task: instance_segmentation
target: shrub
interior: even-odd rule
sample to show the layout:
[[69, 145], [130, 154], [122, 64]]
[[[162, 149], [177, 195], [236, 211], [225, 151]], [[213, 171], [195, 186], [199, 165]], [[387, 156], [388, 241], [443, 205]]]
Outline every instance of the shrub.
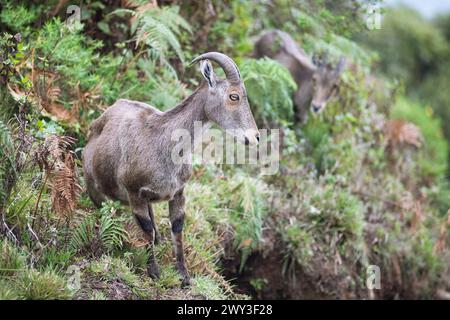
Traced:
[[26, 255], [17, 247], [10, 243], [7, 239], [0, 240], [0, 276], [9, 276], [13, 275], [22, 270], [26, 268]]
[[315, 166], [316, 170], [318, 174], [323, 174], [326, 170], [331, 168], [335, 161], [331, 155], [332, 146], [331, 141], [330, 132], [331, 134], [330, 125], [316, 118], [310, 117], [306, 125], [302, 129], [302, 133], [306, 140], [305, 142], [307, 155], [309, 155]]
[[95, 256], [99, 256], [104, 252], [110, 252], [122, 248], [123, 243], [129, 238], [123, 224], [123, 218], [115, 216], [116, 211], [118, 208], [118, 204], [113, 202], [105, 202], [99, 212], [98, 212], [85, 216], [72, 231], [71, 240], [71, 248], [76, 251], [87, 252]]
[[91, 40], [83, 35], [81, 26], [72, 31], [56, 17], [54, 20], [48, 21], [40, 31], [34, 44], [34, 48], [39, 57], [36, 67], [41, 70], [52, 71], [65, 76], [65, 81], [60, 81], [60, 85], [63, 89], [60, 93], [71, 92], [71, 89], [79, 85], [82, 90], [88, 90], [93, 88], [101, 79], [96, 75], [95, 68], [99, 60], [99, 56], [95, 51], [102, 46], [101, 42]]
[[314, 243], [314, 237], [306, 230], [304, 230], [304, 226], [297, 224], [292, 224], [287, 226], [282, 234], [282, 240], [285, 244], [285, 250], [284, 257], [285, 255], [284, 272], [286, 273], [288, 266], [292, 261], [289, 260], [293, 258], [295, 262], [301, 265], [307, 265], [314, 254], [312, 247]]
[[0, 149], [0, 209], [5, 204], [10, 190], [10, 185], [9, 180], [16, 175], [14, 162], [15, 160], [15, 151], [14, 153], [15, 145], [12, 136], [11, 129], [0, 118], [0, 145], [2, 146]]
[[61, 300], [71, 298], [71, 293], [68, 289], [65, 279], [50, 271], [39, 272], [35, 270], [28, 270], [24, 272], [14, 281], [14, 285], [20, 298], [30, 300]]
[[14, 291], [14, 288], [12, 288], [11, 284], [7, 281], [0, 280], [0, 300], [15, 300], [19, 299], [19, 298], [18, 294]]
[[235, 229], [235, 235], [234, 242], [236, 250], [241, 252], [240, 272], [244, 268], [246, 261], [252, 252], [260, 247], [262, 243], [263, 224], [267, 211], [267, 205], [266, 198], [268, 195], [268, 191], [267, 187], [262, 181], [241, 175], [235, 175], [232, 180], [230, 194], [234, 195], [229, 205], [232, 209], [231, 214], [230, 221]]
[[422, 106], [405, 98], [399, 98], [391, 111], [390, 117], [393, 118], [404, 119], [413, 123], [419, 127], [426, 142], [419, 153], [419, 161], [420, 169], [418, 172], [425, 177], [435, 178], [445, 176], [447, 169], [447, 163], [448, 145], [444, 137], [439, 119], [433, 117], [431, 108]]
[[49, 4], [37, 5], [30, 6], [19, 3], [17, 1], [7, 0], [0, 1], [0, 6], [2, 6], [2, 10], [0, 12], [0, 23], [3, 24], [14, 32], [20, 32], [25, 36], [31, 33], [33, 25], [41, 17], [44, 12], [48, 12], [51, 10]]
[[207, 276], [197, 276], [192, 279], [193, 284], [192, 285], [192, 292], [195, 294], [200, 295], [204, 297], [209, 300], [221, 300], [226, 299], [226, 295], [218, 284], [214, 280]]

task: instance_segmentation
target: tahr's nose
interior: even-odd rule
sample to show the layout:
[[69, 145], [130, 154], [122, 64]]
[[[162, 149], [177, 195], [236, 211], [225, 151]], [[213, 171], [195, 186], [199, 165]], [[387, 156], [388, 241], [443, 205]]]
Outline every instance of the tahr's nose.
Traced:
[[250, 129], [245, 131], [245, 144], [248, 145], [258, 145], [260, 138], [260, 134], [258, 130]]
[[313, 104], [312, 106], [313, 112], [317, 113], [321, 108], [320, 105], [317, 105]]

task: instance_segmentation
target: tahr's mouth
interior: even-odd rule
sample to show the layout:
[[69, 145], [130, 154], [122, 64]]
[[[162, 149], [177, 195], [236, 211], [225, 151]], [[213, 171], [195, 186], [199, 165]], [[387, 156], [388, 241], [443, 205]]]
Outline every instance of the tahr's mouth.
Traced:
[[260, 134], [258, 130], [256, 129], [250, 129], [244, 130], [238, 129], [240, 130], [234, 130], [232, 134], [232, 135], [236, 137], [238, 141], [245, 144], [246, 145], [252, 146], [256, 146], [259, 144], [260, 138]]

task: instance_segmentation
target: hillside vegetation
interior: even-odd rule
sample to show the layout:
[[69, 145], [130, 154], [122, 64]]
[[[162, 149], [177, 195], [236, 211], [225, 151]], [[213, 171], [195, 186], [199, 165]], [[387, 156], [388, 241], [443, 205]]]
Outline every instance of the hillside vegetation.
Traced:
[[[66, 13], [69, 1], [0, 1], [0, 299], [146, 299], [361, 298], [368, 299], [435, 298], [450, 289], [449, 265], [450, 205], [448, 178], [448, 143], [441, 125], [448, 125], [448, 104], [429, 107], [429, 103], [449, 101], [443, 95], [436, 96], [428, 81], [420, 89], [420, 98], [410, 92], [421, 80], [413, 67], [382, 52], [376, 37], [359, 41], [367, 31], [364, 14], [369, 2], [312, 0], [302, 1], [138, 1], [83, 1], [79, 22], [75, 13]], [[198, 87], [201, 77], [195, 67], [186, 66], [196, 56], [207, 51], [221, 51], [236, 60], [245, 81], [251, 107], [260, 128], [281, 128], [283, 137], [279, 170], [273, 175], [264, 175], [251, 166], [237, 166], [195, 162], [193, 176], [186, 189], [186, 223], [184, 235], [187, 266], [193, 277], [191, 288], [180, 288], [181, 280], [174, 267], [167, 202], [155, 206], [155, 217], [163, 238], [155, 252], [161, 268], [161, 279], [153, 280], [146, 275], [146, 242], [127, 207], [112, 201], [97, 209], [87, 195], [81, 169], [81, 158], [90, 123], [119, 98], [143, 101], [163, 110], [176, 105]], [[290, 33], [309, 55], [326, 53], [335, 61], [344, 55], [348, 61], [337, 96], [331, 100], [325, 110], [302, 125], [294, 124], [292, 94], [297, 86], [286, 69], [271, 59], [254, 60], [251, 56], [256, 35], [273, 27]], [[428, 37], [429, 25], [416, 27], [437, 47], [430, 55], [449, 57], [448, 37], [440, 31], [437, 39]], [[379, 266], [381, 273], [381, 289], [367, 289], [368, 266]], [[431, 66], [448, 82], [441, 64]], [[395, 23], [389, 15], [385, 23]], [[408, 59], [417, 59], [407, 51]]]

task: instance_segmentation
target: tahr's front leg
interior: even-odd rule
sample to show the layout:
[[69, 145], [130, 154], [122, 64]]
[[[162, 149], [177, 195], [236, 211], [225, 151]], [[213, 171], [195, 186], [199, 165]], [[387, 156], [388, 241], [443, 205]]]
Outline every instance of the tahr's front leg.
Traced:
[[184, 210], [185, 202], [185, 198], [183, 194], [183, 189], [181, 189], [174, 196], [173, 200], [169, 201], [169, 215], [171, 223], [171, 232], [173, 244], [174, 253], [176, 257], [176, 266], [182, 277], [182, 286], [190, 286], [190, 277], [186, 268], [183, 247], [183, 240], [182, 233], [184, 222], [185, 211]]

